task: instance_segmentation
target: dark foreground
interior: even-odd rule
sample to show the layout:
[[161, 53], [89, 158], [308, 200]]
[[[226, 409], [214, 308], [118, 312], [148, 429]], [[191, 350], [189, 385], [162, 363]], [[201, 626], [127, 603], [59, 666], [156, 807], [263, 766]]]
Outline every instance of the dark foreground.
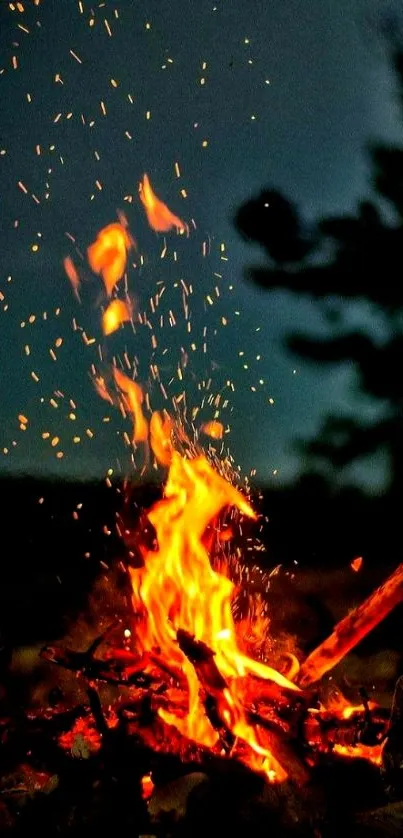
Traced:
[[[272, 787], [231, 759], [205, 758], [197, 765], [158, 753], [119, 725], [103, 733], [96, 749], [85, 736], [77, 736], [66, 750], [55, 745], [60, 725], [69, 728], [72, 683], [38, 658], [41, 645], [68, 636], [79, 650], [112, 605], [91, 595], [116, 568], [119, 558], [125, 558], [125, 548], [115, 532], [116, 515], [134, 521], [141, 506], [149, 506], [159, 492], [154, 486], [135, 490], [127, 507], [120, 486], [41, 483], [33, 480], [3, 481], [0, 617], [1, 646], [0, 653], [1, 748], [0, 827], [7, 835], [24, 835], [38, 828], [45, 835], [79, 834], [104, 828], [131, 834], [179, 835], [234, 834], [316, 836], [367, 836], [400, 835], [403, 827], [403, 806], [396, 791], [391, 801], [379, 769], [366, 762], [331, 757], [314, 770], [309, 785]], [[269, 567], [283, 565], [266, 592], [271, 610], [273, 631], [288, 634], [304, 654], [326, 637], [338, 619], [376, 587], [397, 564], [398, 515], [385, 500], [368, 500], [357, 494], [335, 498], [313, 484], [282, 492], [267, 493], [257, 502], [262, 513], [269, 517], [261, 533], [268, 552], [247, 552], [247, 561]], [[362, 686], [385, 708], [390, 707], [394, 685], [402, 670], [402, 610], [401, 606], [335, 670], [334, 677], [352, 702]], [[94, 716], [85, 686], [72, 682], [84, 720]], [[148, 806], [143, 798], [141, 779], [151, 771], [156, 788]], [[365, 558], [361, 570], [356, 574], [349, 564], [358, 554]], [[48, 719], [38, 718], [37, 710], [40, 706], [53, 708]]]

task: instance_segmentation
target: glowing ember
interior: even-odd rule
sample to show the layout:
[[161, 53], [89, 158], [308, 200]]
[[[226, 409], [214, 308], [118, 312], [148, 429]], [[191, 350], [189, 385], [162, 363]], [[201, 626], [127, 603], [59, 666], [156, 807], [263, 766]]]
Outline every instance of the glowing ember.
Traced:
[[139, 190], [140, 198], [144, 206], [149, 224], [152, 229], [158, 232], [165, 232], [174, 229], [182, 233], [187, 229], [187, 225], [178, 217], [172, 213], [166, 205], [157, 197], [153, 191], [147, 174], [144, 174], [143, 180], [139, 186]]
[[350, 564], [351, 569], [355, 572], [359, 572], [361, 570], [363, 563], [363, 557], [359, 556], [352, 560]]
[[[363, 713], [363, 705], [351, 705], [346, 702], [346, 704], [343, 708], [342, 713], [342, 717], [345, 719], [349, 719], [356, 714]], [[368, 702], [368, 709], [373, 710], [377, 705], [373, 702]]]
[[338, 755], [350, 758], [358, 758], [365, 759], [377, 765], [381, 765], [382, 753], [382, 745], [370, 746], [361, 745], [355, 746], [344, 746], [336, 743], [333, 750]]
[[148, 774], [141, 777], [142, 796], [144, 800], [148, 800], [150, 798], [154, 788], [154, 784], [150, 775]]

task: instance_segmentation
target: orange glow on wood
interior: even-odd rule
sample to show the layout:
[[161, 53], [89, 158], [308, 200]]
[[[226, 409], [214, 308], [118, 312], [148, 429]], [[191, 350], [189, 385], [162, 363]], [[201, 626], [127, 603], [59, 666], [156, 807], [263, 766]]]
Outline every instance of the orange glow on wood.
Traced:
[[397, 604], [403, 600], [403, 564], [400, 564], [395, 571], [372, 595], [337, 624], [332, 634], [318, 647], [311, 653], [301, 666], [298, 680], [301, 687], [305, 688], [321, 679], [325, 673], [331, 669], [377, 625], [384, 619]]

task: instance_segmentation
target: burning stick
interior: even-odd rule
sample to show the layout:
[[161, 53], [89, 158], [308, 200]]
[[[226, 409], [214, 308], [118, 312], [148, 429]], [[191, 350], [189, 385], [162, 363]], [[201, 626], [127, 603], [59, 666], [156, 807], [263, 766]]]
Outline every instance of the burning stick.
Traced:
[[403, 564], [400, 564], [391, 576], [365, 601], [351, 612], [337, 624], [332, 634], [318, 647], [310, 654], [301, 667], [298, 682], [301, 687], [305, 688], [321, 679], [324, 674], [331, 669], [379, 623], [387, 616], [397, 604], [403, 600]]
[[149, 663], [149, 657], [143, 654], [140, 658], [117, 649], [114, 656], [110, 655], [106, 658], [97, 658], [95, 654], [107, 635], [116, 624], [116, 622], [94, 640], [84, 652], [79, 652], [66, 648], [66, 649], [56, 646], [46, 646], [42, 648], [41, 655], [43, 659], [78, 673], [92, 681], [102, 680], [107, 682], [129, 686], [149, 686], [153, 679], [144, 671]]
[[[294, 782], [304, 786], [308, 781], [309, 777], [306, 767], [296, 751], [294, 743], [281, 727], [281, 722], [277, 725], [261, 717], [258, 713], [250, 712], [240, 704], [238, 710], [244, 715], [245, 726], [249, 723], [253, 725], [253, 739], [248, 739], [246, 727], [244, 733], [240, 738], [253, 747], [253, 741], [258, 746], [256, 752], [262, 754], [263, 750], [271, 754], [272, 761], [278, 766], [277, 770], [292, 778]], [[184, 630], [178, 630], [178, 641], [180, 646], [197, 671], [201, 683], [208, 697], [215, 702], [214, 712], [214, 719], [218, 727], [222, 726], [230, 733], [231, 729], [230, 720], [231, 710], [234, 711], [234, 707], [229, 698], [229, 691], [227, 683], [221, 674], [215, 662], [215, 656], [205, 643], [197, 640]], [[263, 770], [261, 765], [257, 770]], [[209, 717], [211, 721], [211, 711]]]

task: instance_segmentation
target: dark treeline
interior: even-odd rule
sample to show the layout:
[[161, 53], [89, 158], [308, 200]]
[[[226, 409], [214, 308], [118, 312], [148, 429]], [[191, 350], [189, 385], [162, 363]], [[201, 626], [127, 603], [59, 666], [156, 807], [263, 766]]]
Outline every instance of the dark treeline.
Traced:
[[[247, 278], [269, 293], [278, 290], [310, 298], [313, 306], [321, 311], [327, 334], [319, 336], [303, 333], [289, 334], [286, 348], [314, 366], [342, 365], [357, 372], [356, 397], [351, 412], [325, 416], [321, 430], [315, 439], [299, 441], [301, 468], [308, 472], [325, 475], [329, 482], [347, 483], [346, 469], [355, 463], [365, 461], [369, 473], [377, 455], [382, 457], [388, 474], [385, 492], [399, 517], [403, 490], [403, 270], [403, 130], [402, 147], [373, 143], [368, 146], [372, 176], [368, 198], [360, 202], [354, 214], [323, 218], [308, 225], [295, 206], [280, 192], [270, 187], [241, 207], [234, 218], [237, 228], [245, 239], [260, 246], [267, 256], [267, 265], [247, 270]], [[398, 100], [403, 114], [403, 50], [393, 37], [393, 26], [387, 33], [397, 85]]]

